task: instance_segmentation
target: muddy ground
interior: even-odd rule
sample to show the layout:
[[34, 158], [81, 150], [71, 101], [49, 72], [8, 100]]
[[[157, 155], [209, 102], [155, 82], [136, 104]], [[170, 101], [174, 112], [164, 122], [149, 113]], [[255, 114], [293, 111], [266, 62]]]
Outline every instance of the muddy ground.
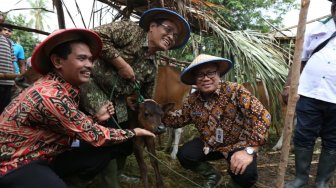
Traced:
[[[165, 187], [180, 188], [190, 188], [197, 187], [196, 184], [202, 184], [202, 177], [188, 170], [183, 169], [180, 165], [177, 160], [171, 160], [169, 153], [162, 150], [158, 150], [158, 157], [161, 161], [159, 165], [160, 170], [164, 181]], [[271, 134], [269, 141], [261, 150], [258, 157], [258, 165], [259, 179], [254, 188], [269, 188], [274, 187], [277, 180], [278, 167], [280, 156], [280, 151], [273, 151], [272, 148], [277, 141], [278, 137]], [[320, 145], [318, 141], [316, 145], [311, 168], [309, 186], [306, 187], [314, 187], [314, 184], [319, 153], [320, 153]], [[291, 151], [285, 177], [285, 183], [293, 179], [295, 174], [294, 163], [294, 156]], [[127, 174], [136, 175], [140, 175], [134, 156], [130, 156], [126, 165], [126, 170]], [[225, 160], [211, 162], [216, 168], [220, 170], [225, 179], [226, 183], [229, 179], [226, 169], [228, 168]], [[149, 161], [148, 154], [145, 153], [147, 164], [149, 171], [149, 178], [151, 187], [155, 187], [155, 176]], [[193, 130], [184, 130], [181, 144], [191, 138], [196, 134]], [[127, 188], [139, 188], [144, 187], [139, 183], [135, 184], [125, 183], [121, 183], [122, 187]], [[330, 182], [330, 188], [336, 188], [336, 175]], [[93, 188], [100, 188], [99, 182], [96, 182], [89, 187]], [[221, 187], [225, 188], [225, 182]]]

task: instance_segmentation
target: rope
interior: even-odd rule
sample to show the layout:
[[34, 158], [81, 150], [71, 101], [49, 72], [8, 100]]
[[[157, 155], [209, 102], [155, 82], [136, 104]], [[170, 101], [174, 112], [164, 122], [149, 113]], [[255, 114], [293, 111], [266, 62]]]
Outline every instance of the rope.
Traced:
[[[139, 82], [135, 80], [134, 83], [134, 89], [137, 94], [138, 98], [137, 101], [139, 104], [144, 102], [144, 97], [141, 95], [140, 90], [140, 86]], [[110, 96], [109, 98], [111, 102], [113, 97], [113, 96], [116, 85], [116, 83], [118, 79], [118, 77], [113, 84], [113, 86], [111, 90]], [[120, 129], [122, 129], [120, 125], [117, 122], [113, 116], [109, 119], [109, 122], [114, 124]]]
[[[121, 127], [117, 122], [113, 116], [111, 116], [111, 118], [107, 121], [110, 123], [112, 123], [116, 125], [119, 129], [123, 129]], [[110, 101], [112, 101], [112, 99], [114, 91], [116, 85], [117, 79], [116, 79], [114, 83], [111, 91], [110, 98], [109, 97]]]
[[134, 83], [134, 89], [137, 94], [138, 98], [137, 101], [139, 104], [144, 102], [144, 98], [141, 94], [140, 90], [140, 86], [139, 82], [135, 80]]
[[[177, 175], [188, 181], [194, 185], [198, 187], [202, 187], [202, 186], [188, 178], [180, 173], [176, 171], [170, 167], [169, 166], [168, 164], [162, 161], [154, 155], [148, 151], [146, 150], [144, 150], [145, 152], [155, 159], [161, 164], [167, 168], [171, 171], [175, 173]], [[136, 144], [135, 145], [136, 147], [141, 148], [143, 147], [141, 147]]]

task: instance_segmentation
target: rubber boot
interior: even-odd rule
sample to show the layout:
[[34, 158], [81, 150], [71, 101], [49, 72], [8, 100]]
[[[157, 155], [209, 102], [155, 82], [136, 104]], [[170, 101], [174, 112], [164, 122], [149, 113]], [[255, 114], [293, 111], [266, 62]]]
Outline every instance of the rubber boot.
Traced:
[[336, 164], [336, 152], [335, 150], [331, 150], [323, 149], [323, 147], [320, 156], [318, 167], [316, 181], [316, 188], [329, 188], [328, 183], [330, 179], [333, 175], [335, 170]]
[[304, 186], [308, 184], [309, 180], [309, 175], [310, 167], [312, 159], [313, 153], [313, 148], [311, 149], [302, 148], [296, 147], [295, 150], [295, 162], [296, 176], [294, 180], [290, 182], [285, 185], [285, 188], [299, 188]]
[[119, 188], [121, 187], [119, 183], [117, 169], [117, 163], [116, 159], [114, 159], [110, 161], [106, 168], [99, 174], [101, 177], [102, 183], [102, 187], [111, 188]]
[[120, 182], [122, 182], [134, 184], [139, 183], [141, 182], [141, 178], [136, 176], [129, 176], [125, 174], [124, 173], [124, 169], [126, 162], [127, 157], [120, 157], [115, 161], [117, 161], [118, 169], [118, 177]]
[[223, 182], [223, 178], [221, 174], [211, 165], [207, 162], [201, 162], [197, 167], [190, 169], [193, 171], [205, 177], [205, 181], [203, 185], [204, 188], [214, 188], [218, 186]]

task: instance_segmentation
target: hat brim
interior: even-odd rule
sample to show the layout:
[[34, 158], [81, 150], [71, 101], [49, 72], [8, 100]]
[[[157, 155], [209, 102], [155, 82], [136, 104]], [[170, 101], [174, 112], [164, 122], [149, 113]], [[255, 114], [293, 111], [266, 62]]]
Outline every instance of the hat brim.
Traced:
[[34, 49], [31, 60], [32, 65], [33, 69], [39, 73], [44, 75], [51, 71], [52, 67], [53, 67], [52, 63], [50, 59], [51, 51], [57, 46], [67, 42], [78, 40], [82, 40], [88, 43], [88, 45], [92, 54], [92, 58], [95, 59], [100, 55], [102, 48], [102, 42], [99, 36], [93, 31], [87, 29], [75, 28], [70, 29], [62, 29], [52, 33]]
[[232, 67], [233, 65], [231, 61], [227, 59], [223, 58], [217, 58], [215, 59], [211, 59], [210, 61], [206, 61], [200, 62], [196, 64], [193, 66], [188, 67], [183, 71], [182, 72], [180, 78], [182, 82], [188, 85], [195, 85], [196, 83], [196, 76], [194, 72], [196, 69], [197, 68], [203, 65], [208, 64], [216, 63], [218, 67], [218, 73], [222, 76], [228, 72]]
[[179, 35], [176, 41], [175, 40], [175, 45], [170, 49], [176, 49], [182, 47], [188, 42], [190, 35], [190, 28], [189, 24], [182, 16], [175, 12], [171, 10], [163, 8], [153, 8], [144, 12], [141, 17], [139, 23], [140, 27], [147, 31], [149, 30], [149, 26], [152, 21], [159, 19], [166, 19], [171, 21], [176, 24], [180, 31]]

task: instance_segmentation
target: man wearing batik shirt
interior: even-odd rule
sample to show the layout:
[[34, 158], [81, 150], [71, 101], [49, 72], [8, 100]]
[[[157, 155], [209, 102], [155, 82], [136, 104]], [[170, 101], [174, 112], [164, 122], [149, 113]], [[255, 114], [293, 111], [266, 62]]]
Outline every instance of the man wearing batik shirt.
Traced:
[[194, 124], [201, 136], [185, 144], [179, 151], [177, 156], [182, 166], [195, 172], [199, 173], [205, 177], [204, 187], [210, 188], [215, 187], [222, 183], [222, 175], [206, 161], [225, 158], [229, 162], [229, 167], [228, 171], [231, 177], [228, 187], [250, 187], [256, 183], [257, 179], [257, 154], [259, 147], [265, 144], [268, 134], [271, 118], [270, 114], [263, 106], [260, 101], [240, 84], [220, 80], [220, 77], [224, 75], [232, 66], [231, 61], [223, 58], [201, 54], [182, 72], [181, 77], [182, 82], [189, 85], [197, 85], [197, 90], [186, 99], [181, 110], [170, 112], [164, 117], [163, 122], [167, 126], [176, 128], [191, 124]]
[[65, 184], [53, 170], [49, 163], [55, 156], [69, 149], [71, 144], [75, 144], [77, 139], [83, 140], [94, 146], [99, 146], [120, 143], [137, 136], [154, 136], [154, 134], [146, 130], [137, 128], [132, 130], [126, 129], [122, 130], [104, 127], [100, 125], [114, 114], [114, 108], [111, 102], [106, 101], [98, 111], [91, 117], [86, 115], [78, 109], [79, 95], [79, 86], [89, 81], [93, 65], [93, 60], [99, 56], [102, 47], [102, 43], [98, 35], [90, 30], [82, 29], [63, 29], [55, 32], [47, 37], [34, 51], [32, 57], [32, 65], [35, 70], [44, 76], [38, 80], [31, 86], [26, 89], [8, 105], [0, 116], [0, 188], [14, 187], [41, 188], [66, 188]]

